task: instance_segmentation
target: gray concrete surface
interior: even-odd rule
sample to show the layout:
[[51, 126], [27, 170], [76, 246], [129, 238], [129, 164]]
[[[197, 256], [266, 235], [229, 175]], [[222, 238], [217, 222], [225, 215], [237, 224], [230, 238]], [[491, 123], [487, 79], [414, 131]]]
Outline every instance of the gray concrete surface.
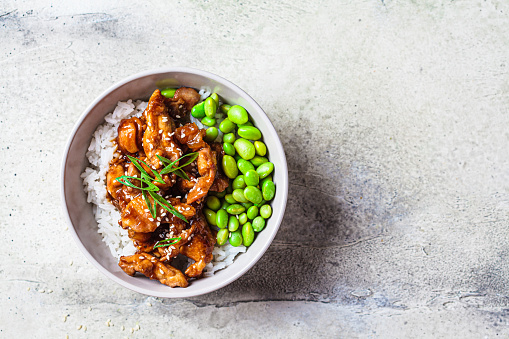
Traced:
[[[75, 338], [231, 337], [250, 338], [325, 337], [358, 338], [453, 338], [507, 337], [509, 332], [509, 165], [509, 3], [505, 1], [345, 1], [147, 1], [96, 1], [68, 2], [3, 0], [0, 4], [0, 117], [0, 337]], [[78, 251], [64, 221], [60, 203], [59, 170], [65, 142], [80, 113], [103, 90], [122, 78], [143, 70], [165, 66], [191, 66], [222, 75], [250, 93], [268, 113], [286, 149], [290, 173], [290, 196], [284, 221], [272, 246], [258, 264], [239, 280], [213, 294], [184, 300], [167, 300], [148, 297], [120, 288], [101, 275]]]

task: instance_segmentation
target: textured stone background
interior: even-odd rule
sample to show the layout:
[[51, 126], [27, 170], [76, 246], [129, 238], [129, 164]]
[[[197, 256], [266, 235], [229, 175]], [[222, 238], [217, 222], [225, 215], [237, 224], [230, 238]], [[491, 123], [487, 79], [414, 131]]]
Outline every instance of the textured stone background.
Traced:
[[[509, 3], [505, 1], [375, 1], [252, 1], [97, 1], [64, 2], [4, 0], [0, 2], [0, 132], [0, 337], [11, 338], [33, 336], [40, 338], [115, 337], [143, 338], [168, 337], [360, 337], [507, 337], [509, 330], [509, 162]], [[190, 66], [219, 74], [242, 87], [264, 108], [278, 131], [287, 153], [290, 181], [288, 207], [282, 226], [272, 246], [258, 264], [239, 280], [213, 294], [182, 300], [167, 300], [147, 297], [119, 287], [100, 274], [78, 251], [66, 227], [60, 204], [59, 170], [64, 146], [75, 121], [92, 100], [110, 85], [135, 72], [162, 66]]]

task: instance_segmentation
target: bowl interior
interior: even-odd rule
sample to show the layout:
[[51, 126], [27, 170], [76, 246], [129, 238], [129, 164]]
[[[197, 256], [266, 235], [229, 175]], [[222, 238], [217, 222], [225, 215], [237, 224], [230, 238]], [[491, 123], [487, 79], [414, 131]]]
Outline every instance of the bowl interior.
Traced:
[[[210, 292], [226, 285], [239, 277], [255, 264], [269, 246], [276, 234], [283, 217], [286, 204], [288, 188], [288, 175], [285, 154], [277, 134], [270, 121], [257, 103], [237, 86], [211, 73], [187, 68], [172, 68], [141, 73], [121, 81], [103, 93], [85, 111], [75, 126], [67, 145], [62, 166], [62, 195], [65, 213], [71, 226], [71, 231], [78, 245], [87, 258], [103, 273], [121, 285], [144, 294], [161, 297], [188, 297]], [[85, 156], [93, 134], [98, 125], [104, 123], [104, 116], [114, 109], [118, 101], [125, 101], [129, 99], [138, 99], [147, 100], [156, 88], [185, 86], [199, 89], [204, 88], [217, 93], [226, 103], [243, 105], [249, 113], [254, 125], [260, 129], [263, 135], [263, 141], [267, 144], [269, 158], [275, 164], [274, 181], [277, 187], [275, 197], [272, 202], [273, 214], [262, 232], [258, 233], [254, 242], [245, 253], [238, 256], [233, 264], [225, 269], [218, 271], [211, 277], [207, 277], [193, 281], [188, 288], [172, 288], [141, 276], [131, 277], [127, 275], [118, 267], [116, 258], [113, 257], [97, 230], [97, 225], [92, 210], [92, 205], [87, 202], [80, 175], [89, 164]]]

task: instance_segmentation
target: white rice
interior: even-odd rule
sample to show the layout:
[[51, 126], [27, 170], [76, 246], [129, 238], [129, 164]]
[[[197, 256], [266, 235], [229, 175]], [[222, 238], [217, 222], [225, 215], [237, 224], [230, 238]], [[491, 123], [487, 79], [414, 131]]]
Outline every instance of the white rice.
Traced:
[[[121, 120], [135, 116], [140, 117], [147, 106], [147, 102], [129, 100], [125, 102], [118, 102], [114, 111], [105, 116], [105, 122], [96, 129], [86, 155], [91, 165], [81, 175], [88, 202], [93, 204], [93, 212], [98, 224], [98, 232], [102, 235], [102, 239], [108, 246], [112, 255], [116, 258], [134, 254], [136, 249], [128, 236], [127, 230], [122, 229], [118, 224], [120, 213], [107, 199], [106, 182], [106, 174], [109, 164], [115, 155], [116, 146], [113, 142], [117, 136], [117, 130]], [[234, 247], [229, 244], [219, 247], [215, 247], [213, 251], [214, 260], [204, 268], [204, 276], [211, 276], [217, 271], [230, 265], [238, 254], [247, 251], [245, 246]], [[203, 100], [210, 95], [210, 90], [202, 89], [199, 93]], [[191, 121], [196, 123], [201, 128], [206, 127], [197, 119], [191, 117]], [[222, 140], [222, 132], [217, 138]], [[219, 121], [223, 116], [217, 115]]]

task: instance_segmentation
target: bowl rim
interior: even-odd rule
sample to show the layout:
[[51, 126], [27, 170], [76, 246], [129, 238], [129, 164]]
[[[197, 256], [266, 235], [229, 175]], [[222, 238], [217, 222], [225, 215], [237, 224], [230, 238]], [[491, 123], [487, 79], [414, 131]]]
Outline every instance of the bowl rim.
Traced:
[[[239, 278], [255, 265], [271, 245], [279, 229], [285, 213], [288, 195], [288, 170], [285, 152], [279, 136], [272, 123], [265, 112], [251, 96], [239, 87], [228, 80], [215, 74], [205, 71], [193, 68], [185, 67], [164, 67], [143, 71], [127, 77], [114, 84], [97, 96], [92, 103], [88, 105], [74, 125], [72, 130], [68, 138], [63, 154], [60, 173], [61, 191], [61, 201], [64, 215], [74, 240], [80, 250], [83, 254], [102, 274], [124, 287], [139, 293], [156, 297], [171, 298], [183, 298], [197, 296], [212, 292], [221, 288], [231, 283]], [[113, 274], [98, 262], [89, 252], [81, 240], [72, 223], [67, 205], [65, 190], [66, 165], [70, 148], [78, 130], [87, 116], [94, 107], [112, 92], [122, 86], [130, 82], [145, 77], [165, 73], [178, 73], [176, 72], [190, 73], [196, 75], [203, 76], [223, 84], [243, 94], [244, 98], [252, 105], [262, 112], [261, 119], [265, 121], [269, 130], [277, 136], [277, 142], [275, 146], [282, 156], [280, 160], [282, 162], [278, 166], [278, 170], [283, 172], [283, 182], [279, 185], [283, 200], [283, 205], [278, 216], [272, 233], [267, 241], [258, 253], [253, 256], [244, 267], [243, 267], [236, 273], [227, 277], [215, 285], [211, 285], [196, 291], [186, 288], [178, 289], [178, 295], [170, 286], [168, 290], [174, 292], [168, 293], [156, 291], [146, 288], [136, 286], [120, 278]]]

